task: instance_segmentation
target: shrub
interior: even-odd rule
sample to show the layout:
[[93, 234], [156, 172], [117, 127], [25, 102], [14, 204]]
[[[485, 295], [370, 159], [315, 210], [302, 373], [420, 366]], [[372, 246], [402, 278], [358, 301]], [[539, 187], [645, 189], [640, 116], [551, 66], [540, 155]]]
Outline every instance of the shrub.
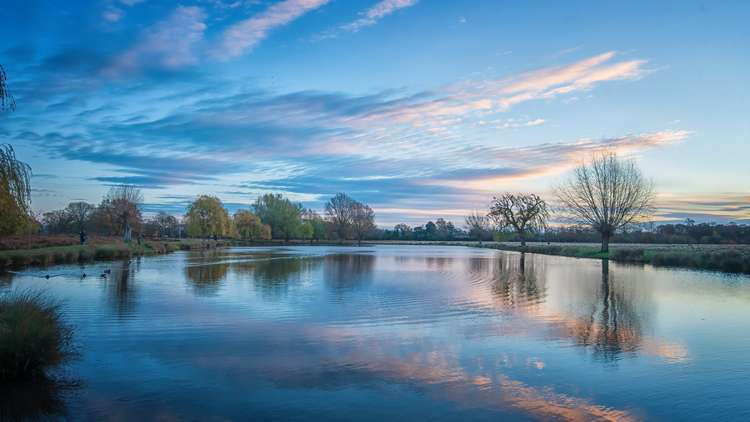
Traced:
[[71, 345], [72, 330], [62, 322], [59, 305], [44, 299], [40, 294], [28, 293], [16, 293], [0, 298], [0, 382], [14, 380], [44, 377], [47, 369], [63, 363], [72, 356]]

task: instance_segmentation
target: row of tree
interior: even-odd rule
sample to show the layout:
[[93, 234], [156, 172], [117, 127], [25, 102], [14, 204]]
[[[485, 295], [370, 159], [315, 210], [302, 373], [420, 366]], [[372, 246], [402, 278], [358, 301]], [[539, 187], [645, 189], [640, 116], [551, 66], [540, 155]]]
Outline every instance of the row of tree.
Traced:
[[150, 218], [144, 219], [140, 210], [142, 195], [137, 188], [130, 186], [113, 186], [97, 206], [84, 202], [73, 202], [63, 209], [44, 213], [41, 219], [41, 226], [44, 232], [51, 234], [92, 233], [113, 236], [122, 236], [128, 242], [133, 236], [158, 237], [233, 238], [252, 241], [275, 239], [304, 239], [312, 241], [329, 240], [356, 240], [360, 242], [375, 229], [373, 210], [367, 205], [357, 201], [342, 193], [336, 195], [326, 203], [326, 218], [279, 194], [266, 194], [261, 196], [247, 209], [240, 209], [231, 215], [218, 197], [204, 195], [200, 196], [188, 206], [187, 211], [182, 220], [168, 214], [161, 212]]

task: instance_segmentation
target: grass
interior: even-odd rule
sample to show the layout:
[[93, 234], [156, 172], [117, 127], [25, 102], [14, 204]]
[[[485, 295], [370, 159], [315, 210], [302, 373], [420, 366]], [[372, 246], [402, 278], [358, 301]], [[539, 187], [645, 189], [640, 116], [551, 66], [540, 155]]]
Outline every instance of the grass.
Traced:
[[534, 253], [584, 258], [609, 259], [613, 261], [646, 264], [665, 267], [676, 267], [727, 272], [732, 273], [745, 273], [750, 274], [750, 246], [699, 245], [639, 245], [635, 246], [623, 245], [612, 247], [609, 253], [601, 253], [598, 246], [570, 244], [566, 245], [529, 245], [524, 249], [517, 245], [494, 244], [487, 244], [487, 247], [504, 250], [524, 251]]
[[0, 298], [0, 383], [12, 381], [35, 379], [45, 379], [47, 370], [64, 362], [73, 356], [71, 346], [72, 330], [62, 322], [59, 305], [44, 298], [40, 294], [24, 292], [26, 293], [13, 293], [8, 296]]
[[141, 243], [133, 242], [127, 244], [118, 239], [109, 238], [109, 243], [97, 243], [82, 245], [51, 246], [26, 249], [6, 250], [0, 251], [0, 270], [11, 268], [21, 268], [29, 266], [45, 266], [57, 264], [64, 264], [102, 260], [124, 259], [136, 256], [141, 256], [170, 253], [179, 250], [187, 250], [213, 248], [224, 244], [220, 241], [193, 239], [171, 240], [149, 240]]
[[600, 252], [600, 245], [591, 243], [529, 243], [524, 249], [518, 243], [502, 242], [484, 242], [480, 245], [476, 242], [381, 242], [392, 244], [432, 244], [457, 245], [488, 248], [502, 250], [581, 258], [608, 259], [613, 261], [643, 264], [649, 264], [660, 267], [673, 267], [750, 274], [750, 245], [676, 245], [654, 244], [619, 244], [611, 245], [609, 254]]

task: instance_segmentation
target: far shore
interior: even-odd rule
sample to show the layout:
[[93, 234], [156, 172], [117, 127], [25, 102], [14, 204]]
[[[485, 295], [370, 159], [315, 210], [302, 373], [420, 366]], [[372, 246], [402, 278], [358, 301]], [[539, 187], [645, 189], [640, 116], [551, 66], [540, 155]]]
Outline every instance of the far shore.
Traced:
[[[750, 274], [750, 245], [696, 244], [646, 244], [614, 243], [608, 253], [600, 253], [600, 245], [595, 243], [529, 242], [523, 248], [519, 242], [471, 241], [464, 240], [448, 241], [423, 241], [367, 240], [362, 242], [362, 246], [389, 245], [457, 246], [483, 248], [508, 251], [591, 259], [607, 259], [617, 262], [726, 272]], [[288, 240], [239, 241], [231, 239], [148, 239], [126, 243], [117, 238], [96, 238], [86, 245], [77, 245], [73, 236], [25, 237], [26, 242], [17, 242], [16, 248], [0, 250], [0, 271], [35, 266], [45, 267], [51, 265], [89, 262], [103, 260], [111, 260], [168, 253], [180, 250], [203, 250], [229, 246], [261, 247], [266, 246], [357, 246], [357, 241], [313, 241], [298, 239]]]

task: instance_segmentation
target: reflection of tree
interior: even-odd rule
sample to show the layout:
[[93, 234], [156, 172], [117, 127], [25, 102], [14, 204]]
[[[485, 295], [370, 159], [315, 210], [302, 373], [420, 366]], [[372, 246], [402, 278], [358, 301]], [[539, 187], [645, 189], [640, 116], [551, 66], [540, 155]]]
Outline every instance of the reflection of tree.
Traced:
[[526, 306], [544, 301], [547, 293], [546, 288], [546, 281], [543, 264], [532, 257], [528, 259], [525, 253], [518, 254], [502, 254], [497, 260], [497, 265], [493, 280], [492, 290], [496, 298], [500, 300], [504, 307], [513, 309], [519, 306]]
[[343, 292], [355, 289], [370, 283], [373, 269], [375, 262], [375, 256], [370, 254], [336, 254], [324, 256], [324, 278], [327, 286], [337, 292]]
[[133, 284], [134, 272], [131, 272], [131, 261], [126, 260], [115, 263], [111, 269], [111, 273], [107, 284], [110, 293], [110, 297], [118, 315], [124, 316], [132, 313], [136, 303], [135, 296], [136, 292]]
[[59, 418], [64, 419], [67, 413], [64, 396], [78, 388], [79, 384], [75, 382], [43, 378], [28, 382], [4, 384], [0, 386], [0, 421], [22, 421]]
[[435, 268], [439, 270], [444, 270], [447, 266], [448, 268], [454, 259], [450, 257], [438, 257], [430, 256], [426, 258], [427, 268]]
[[185, 274], [188, 281], [190, 281], [196, 293], [203, 295], [208, 295], [215, 294], [218, 290], [221, 281], [226, 277], [229, 268], [229, 264], [225, 262], [204, 262], [189, 265], [185, 267]]
[[0, 286], [9, 286], [13, 283], [14, 274], [10, 272], [6, 272], [0, 271]]
[[601, 269], [601, 285], [596, 296], [598, 304], [592, 304], [590, 316], [575, 331], [575, 340], [579, 345], [592, 348], [595, 357], [607, 361], [615, 361], [622, 352], [634, 352], [639, 348], [642, 341], [642, 334], [641, 317], [635, 309], [635, 298], [625, 289], [623, 284], [617, 283], [609, 269], [609, 264], [608, 260], [602, 260]]
[[280, 297], [285, 295], [290, 284], [298, 282], [304, 272], [308, 272], [315, 266], [319, 265], [320, 261], [320, 257], [280, 256], [277, 254], [267, 253], [269, 254], [257, 254], [253, 255], [254, 260], [237, 262], [233, 263], [232, 269], [239, 274], [248, 274], [252, 276], [255, 288], [259, 290], [265, 297]]

